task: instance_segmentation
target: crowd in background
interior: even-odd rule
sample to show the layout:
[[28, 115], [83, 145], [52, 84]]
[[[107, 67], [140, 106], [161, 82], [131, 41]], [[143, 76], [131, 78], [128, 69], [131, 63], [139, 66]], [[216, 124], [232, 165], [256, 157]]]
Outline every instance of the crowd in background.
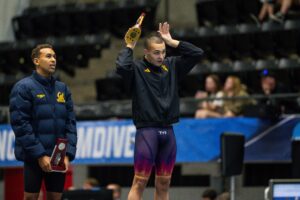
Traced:
[[[204, 91], [196, 91], [195, 98], [199, 100], [198, 108], [195, 113], [195, 118], [210, 118], [231, 117], [244, 115], [250, 108], [258, 107], [265, 108], [265, 107], [272, 108], [272, 113], [283, 114], [296, 107], [296, 100], [282, 100], [282, 98], [272, 98], [272, 95], [277, 94], [285, 94], [290, 92], [288, 87], [278, 81], [275, 74], [269, 71], [263, 71], [260, 75], [260, 87], [256, 92], [242, 83], [241, 79], [237, 76], [230, 75], [225, 80], [223, 85], [222, 82], [218, 75], [212, 74], [208, 75], [205, 79], [204, 87]], [[260, 98], [255, 98], [256, 95]]]

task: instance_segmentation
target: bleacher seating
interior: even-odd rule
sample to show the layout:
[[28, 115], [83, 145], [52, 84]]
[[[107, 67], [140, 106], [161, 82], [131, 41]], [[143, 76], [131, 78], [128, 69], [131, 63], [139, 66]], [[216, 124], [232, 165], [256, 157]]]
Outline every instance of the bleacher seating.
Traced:
[[0, 72], [7, 74], [15, 74], [20, 71], [26, 73], [30, 73], [32, 70], [32, 62], [30, 57], [31, 51], [37, 44], [44, 43], [48, 43], [52, 44], [58, 56], [57, 59], [61, 69], [73, 77], [75, 74], [75, 66], [84, 67], [88, 67], [88, 59], [95, 57], [100, 57], [102, 48], [108, 48], [110, 44], [110, 36], [107, 32], [103, 32], [96, 35], [69, 36], [63, 37], [49, 37], [41, 39], [25, 39], [21, 41], [11, 42], [6, 42], [0, 45]]
[[[174, 29], [172, 33], [175, 38], [191, 42], [205, 50], [205, 55], [202, 60], [189, 75], [184, 82], [186, 86], [190, 86], [194, 81], [194, 76], [205, 76], [212, 73], [217, 74], [224, 80], [229, 75], [238, 75], [241, 79], [243, 83], [247, 85], [250, 92], [254, 92], [258, 90], [260, 78], [259, 75], [261, 71], [267, 69], [279, 74], [278, 79], [280, 81], [289, 84], [293, 91], [299, 91], [300, 87], [300, 81], [296, 78], [300, 70], [300, 45], [299, 41], [300, 31], [300, 19], [294, 12], [292, 17], [289, 13], [287, 19], [283, 24], [270, 21], [266, 21], [261, 24], [256, 24], [252, 17], [257, 16], [261, 6], [261, 2], [257, 0], [250, 1], [244, 0], [199, 0], [196, 4], [197, 14], [199, 27], [186, 29], [182, 28]], [[204, 78], [197, 78], [200, 89], [204, 87]], [[181, 92], [181, 94], [187, 94], [194, 95], [190, 88], [181, 87], [182, 90], [188, 90], [191, 92]], [[175, 50], [171, 49], [168, 55], [177, 55]]]
[[[193, 97], [196, 91], [204, 88], [204, 80], [206, 75], [213, 73], [219, 75], [223, 82], [228, 75], [236, 75], [240, 77], [243, 83], [247, 85], [250, 93], [255, 93], [259, 86], [260, 72], [266, 69], [280, 74], [279, 81], [290, 84], [292, 91], [300, 91], [300, 82], [298, 78], [300, 74], [300, 19], [290, 18], [282, 24], [267, 21], [259, 25], [252, 22], [251, 14], [257, 15], [261, 4], [258, 0], [201, 0], [196, 4], [199, 27], [172, 29], [172, 36], [177, 39], [188, 41], [204, 49], [205, 53], [201, 62], [192, 70], [188, 76], [180, 85], [179, 92], [181, 97]], [[109, 33], [104, 31], [108, 31], [117, 36], [122, 36], [128, 27], [134, 23], [138, 15], [143, 11], [148, 12], [143, 25], [144, 33], [154, 28], [154, 18], [158, 1], [145, 1], [125, 1], [85, 4], [71, 4], [38, 8], [30, 8], [24, 11], [22, 15], [14, 18], [13, 22], [17, 39], [23, 39], [14, 43], [2, 43], [0, 50], [0, 59], [1, 71], [7, 74], [14, 74], [20, 70], [25, 73], [31, 72], [31, 66], [28, 54], [35, 44], [41, 42], [48, 42], [53, 44], [56, 48], [59, 63], [63, 70], [71, 75], [75, 73], [74, 66], [81, 67], [86, 67], [89, 58], [101, 55], [101, 49], [109, 46]], [[131, 99], [130, 93], [120, 78], [111, 72], [106, 78], [100, 79], [95, 82], [97, 90], [97, 101], [103, 101]], [[167, 55], [178, 55], [176, 49], [168, 48]], [[32, 29], [39, 26], [39, 30]], [[48, 20], [46, 25], [43, 21]]]
[[73, 35], [96, 34], [106, 31], [111, 31], [115, 36], [123, 37], [124, 32], [135, 23], [137, 18], [142, 12], [146, 12], [147, 16], [143, 24], [144, 31], [153, 30], [154, 26], [154, 19], [158, 2], [149, 0], [142, 1], [126, 0], [121, 1], [110, 1], [98, 3], [87, 3], [67, 4], [44, 7], [31, 7], [24, 11], [22, 15], [14, 17], [13, 22], [13, 26], [16, 38], [20, 39], [54, 37], [59, 37]]

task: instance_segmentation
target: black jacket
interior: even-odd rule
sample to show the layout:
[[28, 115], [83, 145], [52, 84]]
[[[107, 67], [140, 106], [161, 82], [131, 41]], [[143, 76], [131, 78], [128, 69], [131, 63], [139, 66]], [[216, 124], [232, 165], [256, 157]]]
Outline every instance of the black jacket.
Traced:
[[187, 42], [180, 42], [177, 48], [182, 56], [165, 58], [162, 66], [158, 67], [151, 64], [144, 59], [143, 60], [133, 61], [133, 50], [129, 48], [125, 48], [119, 53], [116, 64], [117, 73], [121, 75], [129, 85], [132, 91], [133, 95], [132, 107], [133, 111], [133, 121], [137, 128], [154, 126], [168, 126], [179, 121], [179, 106], [178, 83], [194, 66], [198, 62], [203, 52], [203, 50]]

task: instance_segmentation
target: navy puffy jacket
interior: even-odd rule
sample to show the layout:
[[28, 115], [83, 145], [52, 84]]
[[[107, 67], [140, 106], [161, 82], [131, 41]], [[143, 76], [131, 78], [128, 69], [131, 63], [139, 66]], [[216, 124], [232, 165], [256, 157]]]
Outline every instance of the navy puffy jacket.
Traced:
[[73, 111], [73, 104], [70, 91], [64, 83], [55, 80], [52, 76], [50, 80], [39, 75], [34, 71], [32, 75], [23, 79], [16, 83], [11, 92], [10, 97], [10, 118], [12, 127], [16, 137], [15, 144], [15, 153], [16, 159], [21, 161], [34, 160], [44, 155], [50, 156], [56, 143], [56, 138], [61, 137], [68, 139], [67, 154], [70, 160], [74, 160], [76, 152], [77, 136], [75, 115]]

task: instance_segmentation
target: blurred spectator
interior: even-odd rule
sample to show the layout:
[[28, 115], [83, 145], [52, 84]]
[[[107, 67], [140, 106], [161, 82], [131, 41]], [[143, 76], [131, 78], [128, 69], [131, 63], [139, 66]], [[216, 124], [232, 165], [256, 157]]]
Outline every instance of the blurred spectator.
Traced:
[[[216, 97], [218, 98], [223, 96], [221, 81], [217, 75], [210, 75], [206, 77], [205, 84], [205, 91], [198, 91], [195, 96], [195, 98], [200, 99], [209, 97], [212, 98]], [[197, 118], [217, 117], [219, 116], [215, 116], [215, 111], [216, 111], [221, 108], [223, 104], [223, 100], [213, 100], [211, 101], [202, 101], [199, 106], [200, 108], [196, 111], [195, 116]]]
[[[258, 17], [259, 21], [262, 21], [267, 17], [272, 20], [278, 22], [283, 23], [283, 22], [288, 11], [293, 4], [297, 4], [299, 5], [300, 0], [261, 0], [263, 4]], [[280, 8], [279, 8], [278, 12], [275, 13], [275, 6], [278, 5], [279, 5]]]
[[281, 83], [277, 83], [276, 77], [274, 73], [270, 71], [266, 70], [265, 70], [261, 72], [261, 88], [260, 93], [262, 94], [269, 95], [279, 93], [285, 93], [290, 92], [289, 89], [282, 84]]
[[200, 118], [215, 117], [232, 117], [236, 116], [241, 115], [243, 109], [246, 105], [253, 104], [256, 102], [249, 98], [246, 98], [248, 94], [246, 90], [246, 86], [242, 84], [239, 78], [235, 76], [230, 76], [226, 79], [223, 91], [223, 96], [231, 98], [232, 97], [245, 97], [245, 98], [239, 99], [227, 99], [222, 102], [224, 102], [222, 107], [214, 111], [210, 111], [208, 116], [202, 115], [197, 116]]
[[261, 88], [259, 92], [259, 94], [267, 95], [266, 96], [266, 98], [260, 99], [258, 100], [258, 104], [262, 106], [268, 106], [272, 107], [273, 111], [276, 111], [277, 114], [294, 112], [298, 109], [297, 104], [295, 99], [283, 98], [271, 98], [270, 95], [275, 94], [279, 94], [290, 93], [291, 91], [288, 87], [283, 84], [278, 82], [276, 76], [273, 72], [267, 70], [263, 70], [261, 74]]
[[[234, 76], [228, 76], [225, 83], [223, 93], [224, 91], [224, 97], [245, 97], [249, 96], [247, 92], [247, 87], [241, 83], [240, 79], [238, 77]], [[224, 103], [224, 112], [223, 116], [227, 117], [231, 117], [241, 115], [243, 108], [247, 105], [256, 103], [255, 102], [255, 101], [249, 98], [244, 98], [242, 99], [233, 99], [225, 100]]]
[[230, 200], [230, 194], [228, 192], [224, 192], [222, 193], [218, 196], [217, 200]]
[[99, 185], [99, 181], [97, 179], [93, 178], [88, 178], [84, 181], [83, 188], [85, 190], [98, 190], [100, 189]]
[[106, 189], [112, 190], [113, 192], [113, 200], [120, 200], [121, 198], [121, 186], [117, 184], [113, 183], [109, 184], [106, 186]]
[[206, 189], [202, 194], [202, 200], [216, 200], [217, 196], [217, 192], [213, 189]]

